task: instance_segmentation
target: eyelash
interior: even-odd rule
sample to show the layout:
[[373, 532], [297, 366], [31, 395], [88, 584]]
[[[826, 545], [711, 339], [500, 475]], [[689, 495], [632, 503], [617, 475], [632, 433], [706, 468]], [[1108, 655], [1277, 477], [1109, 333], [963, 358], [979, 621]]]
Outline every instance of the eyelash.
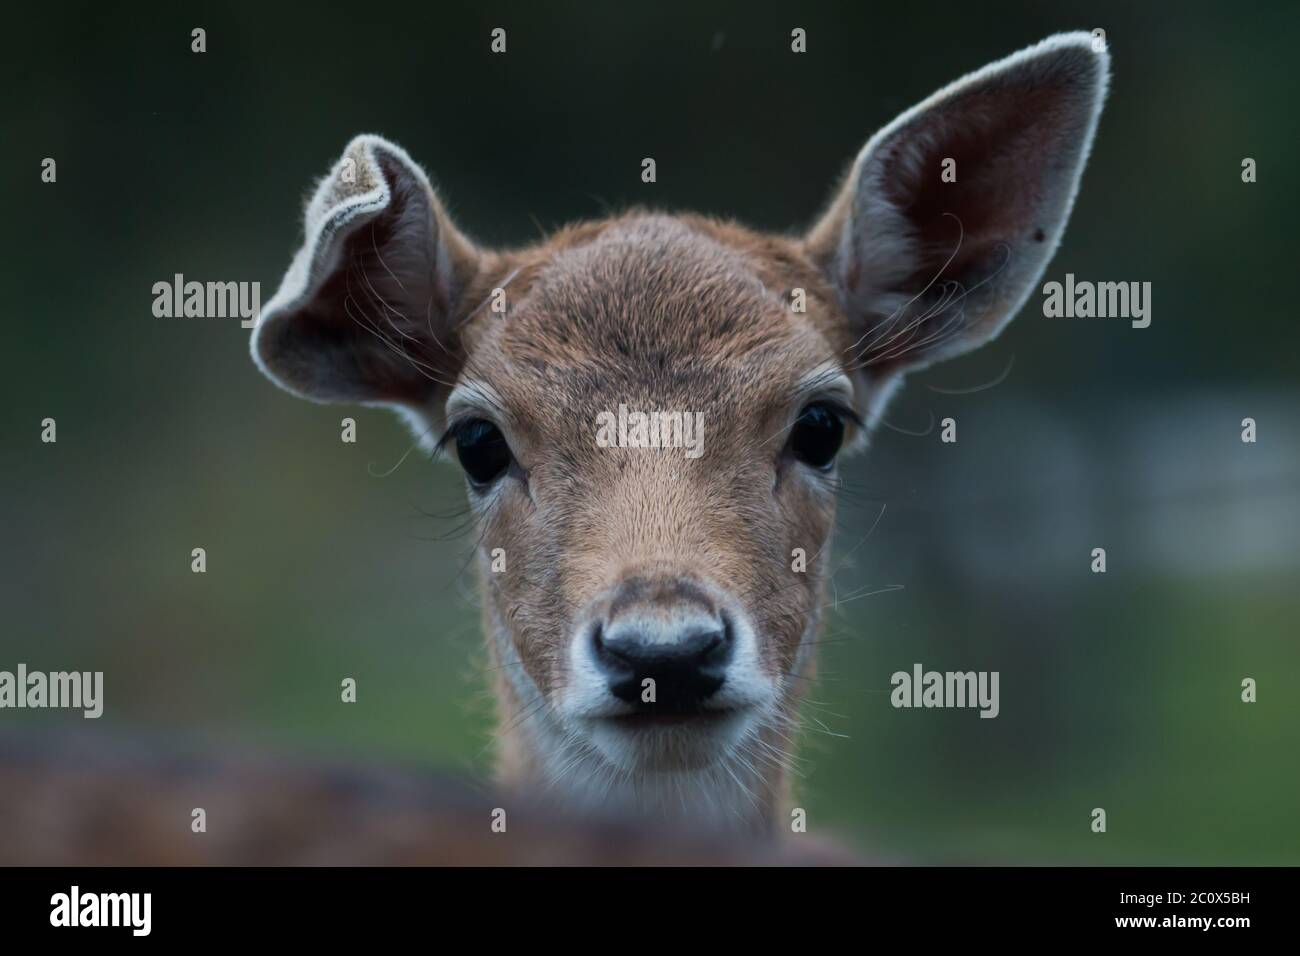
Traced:
[[461, 431], [475, 420], [475, 416], [471, 415], [462, 417], [450, 423], [436, 442], [431, 457], [436, 458], [446, 451], [448, 446], [455, 441]]
[[861, 416], [846, 404], [834, 399], [816, 399], [806, 403], [803, 407], [813, 404], [821, 404], [839, 416], [846, 422], [851, 424], [860, 429], [865, 429], [865, 424]]

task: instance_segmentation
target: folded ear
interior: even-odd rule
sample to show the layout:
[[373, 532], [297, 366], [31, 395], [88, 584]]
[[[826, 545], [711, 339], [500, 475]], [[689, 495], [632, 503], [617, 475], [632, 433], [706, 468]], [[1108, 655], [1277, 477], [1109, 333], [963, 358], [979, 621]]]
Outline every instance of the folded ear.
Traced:
[[254, 361], [269, 378], [292, 393], [317, 401], [358, 401], [420, 406], [453, 378], [459, 365], [453, 322], [462, 291], [477, 272], [478, 252], [451, 224], [424, 174], [402, 148], [373, 135], [357, 136], [315, 191], [305, 213], [305, 240], [272, 300], [266, 305], [251, 338]]
[[1110, 58], [1089, 33], [1057, 35], [965, 77], [906, 112], [870, 139], [855, 161], [840, 194], [806, 239], [806, 251], [829, 274], [854, 325], [854, 363], [886, 374], [914, 369], [974, 348], [997, 335], [1033, 290], [1063, 233], [1095, 131], [1107, 85]]

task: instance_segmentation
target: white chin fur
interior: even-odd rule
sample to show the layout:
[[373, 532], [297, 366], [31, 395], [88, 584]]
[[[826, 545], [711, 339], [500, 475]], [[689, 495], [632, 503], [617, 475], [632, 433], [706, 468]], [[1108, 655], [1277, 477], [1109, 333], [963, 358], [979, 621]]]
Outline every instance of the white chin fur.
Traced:
[[764, 817], [759, 736], [777, 713], [778, 685], [759, 666], [755, 636], [746, 622], [739, 628], [737, 649], [723, 686], [707, 704], [726, 713], [700, 721], [648, 726], [623, 726], [611, 718], [630, 709], [609, 694], [606, 684], [575, 642], [571, 646], [569, 684], [557, 707], [541, 703], [540, 693], [521, 665], [510, 634], [497, 622], [495, 638], [498, 653], [523, 712], [532, 713], [515, 730], [526, 737], [544, 777], [542, 793], [572, 805], [653, 815], [724, 828], [749, 828]]
[[619, 719], [596, 719], [584, 721], [582, 728], [596, 749], [611, 764], [625, 773], [666, 773], [702, 770], [717, 762], [725, 762], [735, 751], [757, 721], [750, 708], [675, 724], [661, 725], [629, 726]]

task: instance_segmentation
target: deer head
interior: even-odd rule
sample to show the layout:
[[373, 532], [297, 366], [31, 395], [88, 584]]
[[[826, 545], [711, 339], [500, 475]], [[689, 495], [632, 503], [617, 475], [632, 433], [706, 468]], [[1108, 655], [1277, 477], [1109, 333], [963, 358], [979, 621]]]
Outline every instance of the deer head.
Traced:
[[782, 799], [792, 723], [813, 661], [840, 455], [863, 446], [887, 399], [907, 373], [996, 337], [1032, 290], [1063, 234], [1108, 83], [1108, 56], [1082, 33], [1055, 36], [948, 86], [879, 131], [860, 152], [824, 216], [802, 237], [771, 236], [699, 216], [634, 212], [565, 228], [536, 246], [507, 252], [480, 249], [453, 225], [424, 173], [402, 149], [376, 136], [357, 137], [318, 188], [306, 212], [305, 242], [252, 335], [253, 358], [270, 379], [304, 399], [386, 404], [403, 412], [433, 448], [459, 460], [478, 521], [485, 624], [502, 711], [501, 772], [508, 782], [553, 789], [567, 798], [769, 826]]

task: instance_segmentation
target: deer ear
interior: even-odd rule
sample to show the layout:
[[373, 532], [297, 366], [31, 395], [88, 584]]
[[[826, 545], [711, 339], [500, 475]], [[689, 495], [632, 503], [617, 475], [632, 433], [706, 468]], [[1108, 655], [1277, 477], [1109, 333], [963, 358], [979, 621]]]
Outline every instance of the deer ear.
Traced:
[[478, 252], [451, 224], [424, 173], [401, 148], [374, 135], [357, 136], [315, 191], [305, 213], [305, 239], [273, 299], [265, 307], [251, 338], [254, 361], [271, 380], [296, 395], [316, 401], [362, 401], [420, 407], [458, 371], [453, 319], [463, 290], [477, 272]]
[[1108, 82], [1109, 56], [1091, 34], [1080, 32], [1054, 36], [955, 82], [903, 114], [871, 138], [856, 159], [841, 191], [806, 240], [806, 250], [829, 276], [853, 322], [855, 366], [901, 373], [967, 351], [995, 337], [1021, 306], [1040, 277], [1063, 234], [1099, 117]]

